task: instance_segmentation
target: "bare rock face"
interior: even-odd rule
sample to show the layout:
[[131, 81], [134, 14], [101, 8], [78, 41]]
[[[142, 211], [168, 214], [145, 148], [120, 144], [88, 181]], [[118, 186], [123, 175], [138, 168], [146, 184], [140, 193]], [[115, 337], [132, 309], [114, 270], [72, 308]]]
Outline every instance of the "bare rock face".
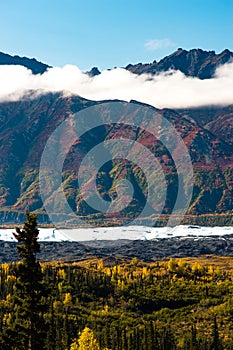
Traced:
[[214, 74], [217, 67], [221, 65], [231, 61], [233, 58], [233, 53], [228, 50], [224, 50], [221, 54], [217, 54], [213, 51], [204, 51], [200, 49], [193, 49], [189, 51], [180, 48], [170, 55], [164, 58], [158, 62], [154, 61], [153, 63], [145, 64], [140, 63], [135, 65], [129, 65], [125, 68], [135, 74], [151, 73], [149, 74], [157, 74], [161, 72], [165, 72], [171, 69], [175, 70], [179, 70], [187, 76], [197, 77], [201, 79], [207, 79], [212, 78]]
[[101, 74], [101, 73], [97, 67], [94, 67], [89, 71], [86, 73], [91, 77], [97, 76], [97, 75]]

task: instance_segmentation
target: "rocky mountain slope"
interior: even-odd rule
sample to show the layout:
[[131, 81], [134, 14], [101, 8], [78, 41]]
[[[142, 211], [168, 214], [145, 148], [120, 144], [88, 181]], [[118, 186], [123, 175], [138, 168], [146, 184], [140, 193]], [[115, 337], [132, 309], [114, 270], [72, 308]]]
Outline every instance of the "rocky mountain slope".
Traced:
[[160, 60], [159, 62], [155, 61], [152, 63], [145, 64], [139, 63], [135, 65], [130, 64], [125, 68], [135, 74], [144, 74], [142, 73], [156, 74], [167, 71], [170, 69], [179, 70], [187, 76], [197, 77], [201, 79], [207, 79], [212, 78], [214, 74], [217, 67], [228, 62], [232, 61], [233, 57], [233, 53], [228, 50], [225, 50], [219, 54], [216, 54], [215, 51], [206, 51], [199, 49], [193, 49], [189, 51], [180, 48], [170, 55]]
[[227, 142], [228, 144], [233, 145], [233, 105], [222, 107], [211, 106], [202, 108], [178, 109], [177, 112], [186, 118], [192, 121], [192, 122], [196, 122], [199, 126], [203, 127], [208, 130], [216, 136], [220, 138], [223, 142]]
[[[16, 102], [8, 102], [0, 103], [0, 143], [1, 147], [0, 158], [0, 201], [2, 222], [13, 222], [15, 217], [20, 221], [21, 213], [27, 210], [32, 211], [36, 210], [41, 214], [40, 218], [41, 222], [49, 222], [45, 214], [40, 196], [38, 175], [41, 156], [48, 138], [58, 125], [72, 114], [97, 103], [76, 96], [66, 97], [58, 93], [54, 94], [50, 93], [34, 98], [29, 98]], [[175, 127], [180, 134], [189, 150], [194, 170], [194, 188], [192, 201], [188, 211], [188, 215], [232, 213], [233, 203], [233, 155], [231, 139], [226, 122], [232, 123], [231, 107], [227, 107], [218, 111], [202, 125], [198, 120], [198, 111], [179, 112], [166, 109], [156, 111], [158, 115], [166, 117]], [[161, 143], [157, 142], [149, 135], [138, 130], [126, 129], [124, 125], [129, 117], [126, 112], [120, 119], [123, 123], [120, 127], [113, 126], [109, 129], [105, 127], [94, 129], [87, 136], [71, 147], [68, 159], [64, 164], [63, 173], [63, 189], [69, 204], [74, 211], [78, 210], [78, 215], [82, 216], [91, 217], [94, 222], [103, 222], [107, 218], [89, 207], [79, 192], [77, 177], [78, 168], [84, 155], [99, 142], [109, 138], [115, 133], [129, 135], [138, 142], [153, 150], [164, 172], [168, 188], [165, 206], [162, 214], [166, 215], [172, 212], [177, 192], [177, 176], [171, 156], [166, 148]], [[143, 174], [138, 167], [132, 164], [113, 161], [101, 169], [101, 176], [99, 180], [99, 191], [105, 200], [111, 200], [111, 195], [114, 195], [115, 178], [125, 178], [131, 181], [134, 188], [134, 198], [125, 211], [121, 214], [121, 218], [132, 218], [140, 212], [146, 200], [147, 192], [147, 185]], [[54, 202], [54, 192], [48, 194], [47, 201]], [[201, 108], [200, 117], [205, 114], [205, 110]], [[222, 133], [218, 130], [226, 130], [226, 136]], [[218, 128], [214, 127], [214, 122], [218, 123]], [[115, 218], [111, 217], [110, 223], [114, 222]], [[109, 113], [108, 108], [103, 113]], [[60, 212], [65, 208], [59, 208]], [[172, 142], [166, 139], [167, 143]], [[138, 104], [139, 109], [142, 104]]]

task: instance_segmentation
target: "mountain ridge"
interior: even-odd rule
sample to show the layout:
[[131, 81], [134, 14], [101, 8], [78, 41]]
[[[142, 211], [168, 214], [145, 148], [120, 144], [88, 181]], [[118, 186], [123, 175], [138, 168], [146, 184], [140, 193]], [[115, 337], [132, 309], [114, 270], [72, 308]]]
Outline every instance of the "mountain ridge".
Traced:
[[[128, 64], [125, 69], [135, 74], [151, 74], [153, 75], [173, 69], [174, 70], [179, 70], [187, 76], [196, 77], [202, 79], [209, 79], [213, 77], [217, 67], [233, 60], [233, 53], [228, 49], [223, 50], [221, 53], [217, 54], [213, 51], [208, 51], [197, 48], [197, 49], [186, 50], [179, 47], [177, 50], [158, 61], [155, 60], [151, 63], [146, 63]], [[52, 68], [52, 66], [38, 61], [34, 58], [21, 57], [17, 55], [13, 56], [2, 52], [0, 52], [0, 65], [21, 65], [31, 70], [33, 74], [43, 74], [48, 68]], [[95, 66], [86, 72], [91, 78], [101, 74], [100, 70]]]
[[124, 68], [135, 74], [145, 74], [145, 73], [154, 75], [163, 72], [165, 72], [171, 69], [175, 70], [179, 70], [187, 76], [196, 77], [200, 79], [209, 79], [213, 77], [217, 67], [233, 60], [233, 53], [227, 49], [218, 54], [215, 53], [215, 51], [206, 51], [199, 49], [194, 49], [187, 51], [180, 48], [178, 50], [160, 60], [159, 62], [155, 61], [151, 63], [144, 64], [140, 63], [134, 65], [130, 64]]
[[40, 62], [34, 58], [23, 57], [17, 56], [19, 55], [12, 56], [8, 54], [1, 52], [0, 53], [0, 65], [20, 65], [31, 70], [33, 74], [43, 74], [49, 68], [51, 68], [52, 67], [44, 63]]

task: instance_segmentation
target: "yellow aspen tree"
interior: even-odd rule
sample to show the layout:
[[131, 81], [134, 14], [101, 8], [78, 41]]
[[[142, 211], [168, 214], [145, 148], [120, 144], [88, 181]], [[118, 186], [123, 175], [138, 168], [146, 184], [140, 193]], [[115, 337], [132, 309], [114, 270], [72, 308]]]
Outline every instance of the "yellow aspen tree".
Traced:
[[69, 307], [67, 306], [72, 306], [72, 298], [71, 293], [66, 293], [65, 296], [63, 303], [65, 307], [66, 306]]
[[75, 340], [71, 345], [70, 350], [100, 350], [100, 347], [96, 339], [92, 330], [87, 327], [85, 327], [80, 336], [78, 340], [79, 341]]

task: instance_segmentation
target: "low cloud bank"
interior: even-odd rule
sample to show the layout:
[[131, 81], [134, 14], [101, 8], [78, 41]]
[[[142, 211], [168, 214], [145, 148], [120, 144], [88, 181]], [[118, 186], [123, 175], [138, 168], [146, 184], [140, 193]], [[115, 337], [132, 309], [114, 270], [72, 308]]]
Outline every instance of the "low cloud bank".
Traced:
[[171, 71], [154, 76], [148, 74], [144, 74], [139, 76], [121, 68], [103, 71], [99, 76], [91, 77], [87, 74], [82, 72], [77, 66], [67, 65], [62, 68], [56, 67], [50, 69], [42, 75], [33, 75], [31, 71], [21, 66], [0, 66], [0, 101], [18, 100], [23, 97], [28, 90], [32, 90], [38, 93], [49, 91], [53, 92], [58, 91], [64, 91], [69, 93], [76, 94], [91, 100], [118, 99], [128, 101], [132, 99], [152, 105], [158, 108], [174, 108], [195, 107], [209, 105], [226, 105], [233, 104], [233, 63], [229, 63], [219, 67], [216, 71], [215, 76], [211, 79], [201, 80], [197, 78], [188, 77], [179, 71]]

